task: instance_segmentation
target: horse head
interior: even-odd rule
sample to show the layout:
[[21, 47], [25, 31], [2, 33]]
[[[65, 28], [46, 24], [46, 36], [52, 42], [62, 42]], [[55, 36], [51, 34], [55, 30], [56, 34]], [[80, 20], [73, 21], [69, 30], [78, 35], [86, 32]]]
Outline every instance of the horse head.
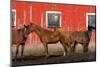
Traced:
[[24, 29], [25, 37], [29, 35], [30, 33], [29, 25], [25, 25], [24, 23]]
[[36, 29], [37, 31], [38, 26], [36, 24], [32, 23], [31, 22], [28, 26], [28, 30], [31, 32], [35, 31]]

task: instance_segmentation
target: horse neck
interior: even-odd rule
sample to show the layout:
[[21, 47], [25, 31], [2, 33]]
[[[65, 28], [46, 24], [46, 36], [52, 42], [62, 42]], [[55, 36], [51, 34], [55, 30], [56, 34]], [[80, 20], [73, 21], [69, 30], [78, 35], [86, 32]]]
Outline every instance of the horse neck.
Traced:
[[25, 32], [23, 27], [22, 29], [20, 29], [18, 30], [21, 36], [22, 35], [24, 38], [25, 36]]
[[41, 37], [44, 31], [44, 29], [38, 26], [37, 26], [34, 31], [37, 35]]

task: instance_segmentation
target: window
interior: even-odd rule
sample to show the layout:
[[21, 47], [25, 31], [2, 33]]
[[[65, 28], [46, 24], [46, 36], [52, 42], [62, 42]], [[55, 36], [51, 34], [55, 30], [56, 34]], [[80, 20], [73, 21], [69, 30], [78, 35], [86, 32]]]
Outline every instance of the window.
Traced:
[[14, 27], [16, 26], [16, 10], [14, 9], [12, 9], [11, 14], [12, 18], [11, 19], [11, 26]]
[[61, 12], [53, 11], [47, 11], [46, 14], [46, 24], [47, 28], [57, 28], [61, 27]]
[[87, 19], [86, 17], [87, 21], [87, 25], [86, 25], [88, 29], [90, 28], [95, 29], [96, 27], [96, 17], [95, 13], [87, 13]]

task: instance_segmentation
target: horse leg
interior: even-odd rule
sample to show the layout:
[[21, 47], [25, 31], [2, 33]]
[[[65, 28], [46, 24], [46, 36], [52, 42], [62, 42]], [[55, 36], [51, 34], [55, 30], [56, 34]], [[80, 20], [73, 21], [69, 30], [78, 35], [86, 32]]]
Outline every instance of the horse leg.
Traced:
[[73, 42], [71, 46], [71, 53], [74, 53], [75, 52], [75, 48], [77, 44], [77, 42]]
[[46, 54], [47, 59], [49, 55], [48, 52], [48, 45], [46, 44], [44, 44], [45, 54], [46, 52]]
[[83, 49], [84, 53], [88, 52], [88, 46], [89, 44], [88, 43], [84, 43], [83, 45]]
[[70, 51], [72, 51], [72, 47], [70, 42], [69, 41], [66, 45], [67, 51], [68, 52], [67, 55], [69, 55], [73, 52]]
[[63, 49], [64, 47], [64, 52], [63, 56], [66, 56], [68, 51], [67, 50], [66, 44], [64, 43], [62, 43]]
[[15, 60], [16, 62], [17, 55], [19, 50], [19, 46], [21, 45], [17, 45], [16, 51]]
[[24, 47], [25, 47], [25, 43], [23, 44], [22, 45], [21, 55], [23, 58]]
[[48, 45], [45, 43], [43, 44], [44, 46], [46, 56], [44, 62], [47, 63], [47, 60], [49, 56], [48, 53]]

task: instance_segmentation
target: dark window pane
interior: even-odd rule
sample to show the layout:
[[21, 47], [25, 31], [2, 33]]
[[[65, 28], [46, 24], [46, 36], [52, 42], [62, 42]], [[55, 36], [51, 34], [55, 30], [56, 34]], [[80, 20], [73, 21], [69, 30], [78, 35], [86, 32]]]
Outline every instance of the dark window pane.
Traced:
[[48, 15], [48, 28], [60, 27], [58, 26], [60, 26], [59, 22], [60, 24], [60, 14], [50, 13]]
[[11, 21], [11, 25], [14, 26], [15, 18], [15, 12], [13, 10], [11, 14], [12, 16]]
[[92, 27], [96, 27], [96, 19], [95, 15], [89, 15], [88, 18], [88, 25]]

